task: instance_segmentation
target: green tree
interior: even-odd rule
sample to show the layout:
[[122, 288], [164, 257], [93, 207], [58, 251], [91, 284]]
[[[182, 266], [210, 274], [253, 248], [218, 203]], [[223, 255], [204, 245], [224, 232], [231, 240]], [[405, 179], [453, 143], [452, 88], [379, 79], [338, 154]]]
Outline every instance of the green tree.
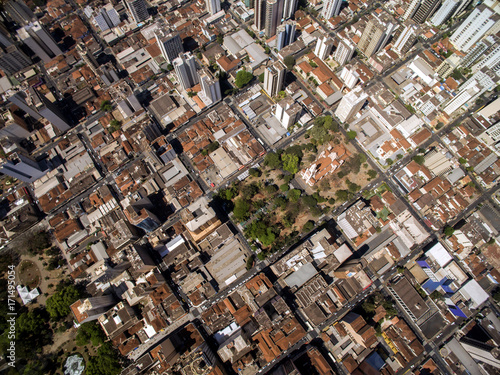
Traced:
[[246, 263], [246, 269], [249, 270], [253, 267], [254, 261], [254, 257], [255, 256], [251, 255], [247, 258]]
[[287, 183], [280, 185], [280, 190], [284, 192], [286, 192], [290, 190], [289, 185], [290, 184]]
[[265, 76], [264, 78], [264, 73], [260, 74], [260, 76], [259, 74], [258, 79], [260, 83], [264, 83]]
[[216, 40], [218, 44], [222, 45], [224, 41], [224, 38], [222, 34], [218, 34], [220, 35], [217, 35]]
[[344, 202], [348, 200], [349, 198], [349, 192], [346, 190], [337, 190], [335, 194], [338, 200]]
[[413, 157], [413, 159], [417, 164], [422, 165], [423, 165], [423, 164], [425, 160], [424, 156], [420, 155], [417, 155]]
[[84, 346], [91, 342], [93, 346], [98, 346], [105, 342], [106, 337], [99, 324], [95, 322], [88, 322], [80, 325], [77, 332], [76, 341], [77, 346]]
[[443, 230], [443, 234], [449, 237], [453, 235], [455, 230], [454, 228], [450, 226], [446, 226]]
[[291, 55], [287, 56], [286, 56], [283, 61], [287, 69], [291, 71], [293, 68], [296, 62], [296, 58]]
[[268, 152], [270, 153], [267, 153], [264, 159], [264, 165], [272, 169], [276, 169], [281, 168], [281, 159], [279, 155], [273, 152]]
[[254, 240], [258, 240], [265, 248], [269, 246], [276, 240], [276, 235], [273, 228], [263, 221], [259, 220], [255, 220], [247, 227], [246, 232], [247, 236]]
[[112, 109], [112, 105], [110, 101], [108, 100], [103, 100], [105, 101], [101, 102], [100, 107], [101, 111], [106, 112], [110, 112]]
[[387, 158], [389, 159], [386, 159], [386, 163], [390, 166], [394, 164], [394, 162], [391, 158]]
[[314, 229], [314, 222], [309, 220], [304, 224], [302, 228], [302, 232], [306, 233], [309, 232]]
[[85, 371], [86, 375], [117, 375], [122, 371], [120, 363], [118, 359], [118, 355], [109, 342], [107, 342], [102, 345], [98, 348], [96, 356], [91, 356], [87, 362], [87, 366]]
[[262, 175], [261, 171], [257, 168], [250, 168], [249, 171], [249, 175], [253, 177], [260, 177]]
[[249, 209], [250, 211], [250, 204], [245, 200], [240, 198], [235, 201], [235, 203], [233, 211], [234, 216], [237, 220], [241, 222], [246, 220], [249, 218], [250, 214]]
[[254, 197], [259, 191], [260, 190], [259, 185], [258, 185], [255, 183], [245, 184], [241, 189], [241, 191], [243, 198], [248, 199], [250, 199]]
[[267, 194], [271, 195], [275, 194], [278, 190], [278, 187], [276, 185], [272, 184], [265, 187], [265, 190]]
[[59, 320], [67, 316], [70, 312], [70, 305], [77, 301], [83, 294], [73, 285], [68, 285], [46, 300], [46, 308], [49, 313], [51, 318], [55, 320]]
[[51, 239], [49, 234], [45, 231], [41, 231], [34, 234], [28, 237], [25, 242], [24, 245], [28, 252], [33, 255], [38, 255], [43, 253], [43, 251], [51, 246]]
[[36, 309], [25, 311], [18, 316], [16, 320], [16, 334], [18, 338], [22, 338], [23, 342], [30, 348], [38, 348], [52, 343], [52, 332], [48, 324], [48, 314], [44, 309], [36, 308]]
[[356, 138], [357, 134], [357, 132], [353, 130], [346, 132], [346, 134], [348, 139], [350, 140], [354, 140]]
[[467, 161], [465, 158], [461, 157], [460, 159], [459, 157], [459, 162], [460, 164], [464, 165], [468, 162]]
[[119, 130], [121, 127], [121, 121], [119, 121], [115, 119], [114, 119], [110, 121], [109, 129], [110, 127], [111, 133], [112, 133]]
[[297, 173], [298, 171], [299, 161], [299, 157], [296, 155], [291, 154], [287, 153], [282, 153], [281, 157], [283, 164], [283, 168], [284, 170], [289, 172], [293, 175]]
[[370, 180], [376, 178], [377, 176], [377, 172], [375, 170], [371, 169], [367, 171], [368, 176]]
[[254, 78], [253, 74], [244, 70], [240, 70], [236, 75], [235, 84], [238, 88], [241, 88], [245, 86]]
[[301, 190], [297, 189], [291, 189], [287, 194], [287, 198], [292, 202], [297, 202], [299, 199], [301, 194]]

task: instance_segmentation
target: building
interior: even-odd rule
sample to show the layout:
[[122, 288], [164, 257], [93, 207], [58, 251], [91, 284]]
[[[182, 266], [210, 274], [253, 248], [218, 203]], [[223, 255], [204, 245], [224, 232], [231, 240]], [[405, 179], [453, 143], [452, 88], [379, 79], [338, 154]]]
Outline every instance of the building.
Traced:
[[412, 0], [405, 12], [402, 18], [405, 21], [413, 17], [413, 16], [417, 10], [421, 2], [421, 0]]
[[73, 313], [78, 324], [82, 324], [91, 321], [96, 320], [102, 315], [111, 307], [115, 305], [115, 301], [112, 295], [103, 295], [105, 296], [90, 297], [85, 299], [81, 299], [72, 304], [70, 308]]
[[96, 16], [94, 16], [94, 21], [97, 25], [101, 31], [105, 31], [111, 28], [118, 26], [120, 22], [120, 18], [118, 13], [110, 3], [108, 3], [102, 8]]
[[52, 37], [38, 21], [36, 21], [17, 30], [17, 34], [23, 43], [24, 43], [39, 57], [46, 63], [50, 62], [54, 58], [62, 54], [62, 52]]
[[434, 13], [441, 3], [441, 0], [423, 0], [420, 4], [418, 8], [412, 17], [413, 20], [418, 23], [423, 23]]
[[147, 4], [145, 0], [124, 0], [125, 9], [126, 8], [136, 24], [139, 24], [149, 18], [149, 14], [147, 8]]
[[394, 51], [400, 56], [404, 56], [410, 49], [414, 44], [417, 38], [417, 32], [418, 28], [414, 25], [407, 25], [396, 41], [392, 49]]
[[31, 60], [21, 51], [15, 45], [11, 45], [3, 49], [2, 47], [0, 50], [0, 68], [8, 75], [12, 75], [28, 67], [32, 64]]
[[20, 26], [29, 24], [31, 22], [37, 19], [36, 17], [29, 7], [21, 0], [10, 0], [4, 3], [4, 9], [6, 13], [10, 16], [10, 18]]
[[206, 69], [202, 69], [200, 76], [200, 82], [202, 91], [206, 97], [210, 100], [211, 104], [217, 103], [222, 99], [220, 85], [219, 80], [213, 77], [213, 75]]
[[340, 66], [341, 66], [345, 64], [351, 60], [353, 55], [355, 51], [355, 45], [348, 39], [341, 39], [335, 52], [334, 57], [335, 61], [337, 61]]
[[494, 24], [500, 20], [500, 16], [487, 7], [481, 4], [473, 10], [471, 14], [467, 17], [452, 35], [449, 40], [455, 48], [463, 52], [468, 52], [474, 44], [476, 44], [488, 31]]
[[345, 65], [340, 74], [340, 79], [344, 82], [345, 86], [349, 88], [350, 89], [354, 88], [360, 79], [360, 77], [355, 67], [350, 64], [346, 66]]
[[445, 0], [441, 6], [435, 14], [431, 17], [430, 23], [435, 26], [439, 26], [443, 24], [448, 21], [448, 20], [453, 14], [461, 4], [463, 0]]
[[362, 35], [358, 44], [358, 49], [367, 57], [369, 57], [375, 53], [381, 48], [383, 48], [383, 42], [386, 38], [387, 32], [392, 32], [392, 30], [387, 30], [386, 26], [376, 18], [372, 18], [368, 23]]
[[335, 113], [336, 117], [342, 122], [346, 122], [348, 120], [353, 116], [360, 111], [369, 96], [359, 87], [357, 87], [351, 91], [343, 97]]
[[268, 95], [272, 97], [277, 96], [279, 92], [282, 88], [285, 74], [286, 70], [285, 66], [279, 61], [276, 61], [275, 63], [265, 68], [264, 83], [264, 89]]
[[327, 20], [338, 15], [339, 15], [341, 6], [342, 4], [342, 0], [326, 0], [323, 4], [323, 9], [321, 15], [323, 18]]
[[279, 51], [286, 46], [294, 42], [296, 26], [296, 22], [292, 20], [289, 20], [277, 27], [277, 47], [278, 51]]
[[178, 80], [184, 89], [185, 90], [192, 87], [199, 82], [199, 77], [197, 72], [195, 58], [191, 53], [185, 53], [174, 59], [172, 63], [174, 67]]
[[489, 48], [483, 55], [483, 59], [472, 67], [472, 72], [474, 73], [484, 68], [485, 67], [497, 73], [500, 69], [500, 45], [498, 37], [491, 35], [486, 38], [491, 38], [495, 39], [495, 44], [494, 42], [493, 48]]
[[302, 110], [301, 105], [294, 100], [291, 96], [290, 96], [283, 99], [276, 104], [275, 116], [285, 129], [287, 129], [295, 124], [299, 120]]
[[170, 63], [182, 53], [184, 52], [182, 41], [178, 33], [168, 33], [162, 30], [156, 30], [155, 35], [158, 45], [159, 46], [163, 56], [168, 63]]
[[298, 0], [284, 0], [283, 17], [285, 20], [289, 19], [293, 17], [297, 8], [298, 2]]
[[213, 15], [221, 11], [221, 1], [219, 0], [206, 0], [207, 10], [211, 15]]
[[281, 22], [283, 13], [284, 0], [267, 0], [266, 4], [265, 19], [265, 35], [269, 38], [275, 35], [278, 26]]
[[255, 28], [259, 31], [263, 30], [265, 27], [266, 19], [266, 15], [267, 1], [265, 0], [255, 0], [254, 17], [254, 24]]
[[29, 137], [30, 136], [30, 132], [26, 123], [22, 118], [18, 116], [10, 110], [6, 110], [0, 114], [0, 137], [5, 137], [14, 142], [19, 142]]
[[2, 159], [0, 161], [0, 172], [7, 175], [17, 179], [26, 183], [31, 183], [45, 175], [49, 170], [43, 170], [37, 162], [33, 159], [22, 153], [18, 152], [9, 155], [8, 158]]
[[318, 56], [320, 59], [325, 60], [331, 53], [333, 46], [333, 40], [327, 35], [323, 35], [319, 37], [318, 37], [315, 48], [314, 52], [316, 56]]
[[343, 164], [350, 154], [346, 148], [342, 145], [333, 145], [333, 143], [320, 153], [314, 162], [307, 168], [301, 171], [301, 176], [305, 183], [312, 187], [317, 183], [334, 172]]
[[473, 65], [476, 61], [480, 60], [486, 54], [488, 54], [495, 49], [498, 44], [498, 37], [492, 35], [488, 35], [479, 42], [461, 59], [460, 64], [463, 68], [468, 68]]

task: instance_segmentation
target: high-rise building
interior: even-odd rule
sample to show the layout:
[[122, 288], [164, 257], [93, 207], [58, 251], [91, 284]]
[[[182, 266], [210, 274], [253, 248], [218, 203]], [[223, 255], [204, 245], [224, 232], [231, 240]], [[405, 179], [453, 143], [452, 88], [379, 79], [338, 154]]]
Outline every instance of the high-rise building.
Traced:
[[97, 61], [93, 55], [88, 50], [85, 45], [85, 44], [81, 43], [76, 46], [76, 48], [81, 58], [96, 76], [99, 76], [97, 69], [99, 65]]
[[294, 100], [291, 96], [290, 96], [283, 99], [276, 104], [275, 116], [284, 128], [287, 129], [295, 124], [299, 120], [302, 110], [301, 105]]
[[120, 17], [118, 13], [110, 3], [109, 3], [104, 6], [94, 18], [95, 22], [101, 31], [105, 31], [111, 28], [117, 27], [120, 23]]
[[21, 51], [15, 45], [11, 45], [4, 49], [0, 47], [0, 67], [7, 75], [12, 75], [28, 67], [32, 64], [30, 59]]
[[182, 53], [184, 52], [181, 39], [178, 33], [167, 33], [160, 29], [155, 31], [155, 36], [163, 56], [168, 63], [170, 63]]
[[289, 20], [277, 27], [277, 47], [278, 51], [279, 51], [286, 46], [294, 42], [296, 26], [296, 22], [292, 20]]
[[250, 9], [254, 8], [254, 0], [245, 0], [244, 3], [246, 8]]
[[260, 31], [264, 29], [265, 28], [266, 16], [267, 0], [255, 0], [254, 7], [255, 5], [254, 12], [254, 25], [256, 29]]
[[125, 9], [126, 8], [136, 24], [138, 24], [144, 21], [149, 18], [149, 14], [147, 10], [147, 4], [145, 0], [124, 0]]
[[275, 35], [277, 27], [281, 22], [283, 11], [283, 6], [284, 0], [267, 0], [266, 6], [265, 27], [265, 35], [269, 38]]
[[49, 170], [43, 170], [37, 162], [29, 156], [24, 154], [20, 152], [16, 152], [11, 154], [6, 158], [0, 160], [0, 172], [7, 175], [17, 179], [26, 183], [31, 183], [45, 175]]
[[29, 137], [31, 133], [25, 121], [10, 110], [6, 110], [0, 114], [0, 136], [1, 138], [5, 137], [14, 142], [19, 142]]
[[382, 47], [382, 43], [385, 37], [386, 33], [386, 27], [377, 19], [373, 17], [368, 23], [362, 35], [358, 44], [358, 48], [366, 57], [370, 57], [370, 56], [378, 51]]
[[323, 60], [324, 60], [331, 54], [333, 46], [333, 40], [326, 34], [324, 34], [319, 37], [318, 37], [315, 48], [314, 53], [316, 56]]
[[421, 2], [421, 0], [412, 0], [405, 12], [402, 18], [405, 21], [413, 17], [413, 16], [417, 10]]
[[441, 0], [423, 0], [420, 4], [418, 8], [412, 17], [413, 20], [418, 23], [424, 23], [436, 10], [440, 5], [441, 4]]
[[468, 68], [473, 65], [476, 61], [481, 59], [486, 54], [490, 53], [494, 49], [495, 49], [498, 42], [498, 38], [492, 35], [488, 35], [479, 42], [470, 50], [468, 54], [461, 59], [460, 64], [461, 67]]
[[213, 15], [221, 11], [221, 1], [219, 0], [206, 0], [207, 11], [212, 15]]
[[46, 63], [50, 62], [55, 57], [62, 54], [62, 52], [52, 37], [38, 21], [36, 21], [25, 26], [17, 30], [17, 33], [20, 39], [39, 57]]
[[179, 81], [182, 86], [185, 90], [192, 87], [199, 82], [199, 77], [197, 72], [195, 58], [191, 53], [185, 53], [174, 59], [172, 63]]
[[264, 83], [264, 89], [270, 97], [276, 97], [281, 90], [283, 86], [284, 77], [286, 72], [286, 68], [280, 61], [276, 61], [275, 63], [265, 68]]
[[28, 24], [37, 19], [36, 17], [29, 7], [21, 0], [10, 0], [4, 3], [4, 9], [6, 13], [10, 16], [10, 18], [20, 26]]
[[500, 45], [497, 37], [497, 43], [495, 43], [495, 47], [484, 54], [484, 58], [478, 63], [472, 67], [472, 72], [474, 73], [484, 68], [485, 67], [497, 73], [500, 69]]
[[70, 308], [79, 324], [85, 323], [91, 321], [96, 320], [108, 310], [113, 306], [117, 304], [116, 303], [112, 295], [104, 295], [102, 296], [90, 297], [85, 299], [81, 299], [72, 304]]
[[445, 0], [441, 6], [437, 11], [432, 17], [430, 21], [433, 26], [439, 26], [443, 24], [448, 21], [448, 20], [453, 14], [463, 1], [464, 0]]
[[355, 45], [348, 38], [344, 38], [339, 41], [339, 42], [338, 46], [335, 52], [334, 57], [335, 61], [341, 66], [345, 64], [350, 61], [355, 51]]
[[356, 69], [355, 67], [350, 64], [347, 64], [342, 70], [340, 74], [340, 78], [344, 83], [346, 87], [350, 89], [354, 88], [357, 83], [359, 82], [360, 78], [359, 74]]
[[219, 80], [213, 77], [213, 75], [206, 69], [202, 69], [200, 76], [200, 82], [202, 90], [206, 98], [208, 98], [212, 104], [216, 103], [222, 100], [220, 85]]
[[494, 24], [500, 20], [500, 16], [487, 7], [481, 4], [473, 10], [471, 14], [466, 18], [450, 38], [450, 41], [455, 48], [463, 52], [468, 52], [472, 46], [478, 42], [488, 31]]
[[417, 32], [418, 28], [414, 25], [407, 25], [401, 33], [394, 45], [392, 49], [395, 52], [400, 56], [404, 55], [408, 52], [415, 42], [417, 38]]
[[285, 20], [292, 18], [294, 16], [295, 12], [297, 9], [298, 0], [284, 0], [283, 17]]
[[323, 9], [321, 14], [323, 18], [327, 19], [327, 20], [333, 17], [338, 15], [340, 13], [341, 3], [342, 5], [342, 0], [325, 0], [323, 4]]
[[346, 122], [348, 120], [353, 116], [360, 111], [369, 96], [359, 87], [357, 87], [351, 91], [344, 96], [339, 104], [335, 113], [336, 117], [342, 122]]

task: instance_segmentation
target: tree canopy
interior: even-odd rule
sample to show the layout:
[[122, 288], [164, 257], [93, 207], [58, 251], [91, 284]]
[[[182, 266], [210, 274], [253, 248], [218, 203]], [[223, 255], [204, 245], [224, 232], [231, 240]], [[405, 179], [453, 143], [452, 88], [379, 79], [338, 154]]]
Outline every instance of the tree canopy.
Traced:
[[79, 346], [84, 346], [91, 342], [93, 346], [98, 346], [105, 342], [106, 337], [99, 324], [95, 322], [88, 322], [82, 324], [78, 329], [76, 340], [76, 344]]
[[67, 285], [61, 290], [55, 293], [54, 295], [47, 299], [46, 308], [49, 313], [51, 318], [55, 320], [58, 320], [67, 316], [70, 312], [70, 305], [77, 301], [83, 294], [73, 285]]
[[263, 221], [259, 220], [255, 220], [247, 227], [246, 232], [247, 236], [254, 240], [258, 240], [264, 247], [270, 246], [274, 242], [276, 238], [276, 234], [274, 231], [274, 229], [269, 226]]
[[290, 172], [292, 175], [297, 173], [298, 172], [299, 162], [299, 158], [298, 156], [293, 154], [283, 153], [281, 157], [281, 158], [283, 162], [283, 169], [286, 171]]
[[287, 56], [286, 56], [283, 61], [288, 70], [292, 70], [296, 62], [296, 58], [291, 55]]
[[117, 354], [108, 341], [99, 347], [96, 356], [90, 357], [87, 366], [86, 370], [86, 375], [118, 375], [122, 370], [119, 362]]
[[235, 201], [235, 203], [233, 211], [234, 216], [239, 222], [244, 221], [248, 219], [250, 215], [250, 207], [249, 203], [245, 200], [240, 198]]
[[240, 70], [236, 75], [235, 84], [238, 88], [241, 88], [245, 86], [254, 78], [253, 74], [244, 70]]
[[268, 152], [270, 153], [267, 153], [264, 159], [264, 164], [268, 167], [272, 169], [277, 169], [281, 167], [281, 160], [280, 156], [276, 153], [272, 152]]

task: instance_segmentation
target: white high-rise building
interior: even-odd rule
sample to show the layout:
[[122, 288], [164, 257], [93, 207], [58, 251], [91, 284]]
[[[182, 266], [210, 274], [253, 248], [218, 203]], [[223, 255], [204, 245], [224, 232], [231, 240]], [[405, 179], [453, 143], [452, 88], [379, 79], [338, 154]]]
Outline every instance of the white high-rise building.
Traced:
[[296, 22], [292, 20], [289, 20], [284, 23], [278, 26], [276, 31], [277, 35], [277, 50], [279, 51], [286, 46], [294, 42], [296, 26]]
[[346, 65], [342, 70], [340, 74], [340, 78], [344, 83], [347, 88], [352, 89], [353, 89], [360, 79], [360, 77], [353, 65]]
[[468, 52], [470, 48], [480, 40], [496, 22], [500, 21], [500, 16], [484, 5], [479, 5], [462, 23], [450, 38], [450, 42], [454, 45], [455, 48], [463, 52]]
[[413, 45], [417, 38], [417, 26], [413, 25], [407, 25], [396, 41], [392, 49], [395, 52], [400, 56], [402, 56], [408, 52], [408, 51]]
[[266, 4], [265, 21], [265, 35], [269, 38], [275, 35], [278, 25], [280, 25], [282, 20], [284, 0], [267, 0]]
[[335, 115], [341, 122], [345, 122], [361, 110], [368, 97], [368, 95], [359, 87], [357, 87], [351, 91], [343, 97], [336, 110]]
[[263, 30], [265, 27], [267, 1], [265, 0], [255, 0], [254, 5], [254, 24], [255, 28], [259, 31]]
[[315, 55], [321, 59], [324, 60], [330, 55], [333, 47], [333, 40], [327, 35], [320, 35], [322, 36], [318, 37], [314, 52]]
[[485, 55], [485, 56], [479, 63], [475, 64], [472, 68], [472, 72], [476, 72], [484, 68], [485, 67], [490, 69], [495, 72], [498, 72], [500, 69], [500, 46], [499, 44], [495, 44], [495, 48]]
[[323, 18], [327, 20], [339, 14], [342, 2], [342, 0], [325, 0], [323, 4], [323, 9], [321, 14]]
[[407, 20], [411, 18], [416, 12], [421, 2], [421, 0], [412, 0], [405, 12], [402, 18], [403, 20]]
[[355, 45], [348, 38], [344, 38], [339, 41], [339, 42], [338, 46], [335, 52], [334, 57], [335, 61], [337, 61], [340, 66], [344, 65], [345, 64], [351, 60], [353, 55], [355, 51]]
[[275, 116], [284, 128], [287, 129], [295, 124], [299, 120], [302, 110], [301, 105], [294, 100], [291, 96], [290, 96], [283, 99], [276, 104]]
[[366, 27], [363, 33], [357, 46], [360, 51], [367, 57], [370, 57], [384, 47], [397, 26], [391, 22], [387, 20], [381, 20], [377, 18], [373, 18], [368, 22]]
[[284, 0], [283, 17], [283, 19], [287, 20], [288, 19], [294, 16], [295, 12], [297, 9], [298, 0]]
[[106, 4], [94, 18], [94, 21], [97, 25], [101, 31], [105, 31], [111, 28], [117, 27], [120, 23], [120, 18], [118, 13], [110, 3]]
[[182, 53], [184, 52], [181, 39], [178, 33], [168, 33], [163, 30], [159, 29], [155, 33], [156, 40], [159, 47], [165, 60], [170, 63]]
[[443, 24], [448, 21], [448, 20], [459, 6], [463, 0], [445, 0], [441, 6], [433, 16], [430, 20], [430, 23], [435, 26], [439, 26]]
[[39, 164], [35, 160], [21, 152], [17, 152], [10, 155], [6, 158], [0, 160], [0, 172], [7, 175], [15, 178], [26, 183], [31, 183], [45, 175], [49, 170], [42, 170]]
[[265, 68], [264, 83], [264, 89], [270, 97], [274, 97], [278, 95], [279, 91], [281, 91], [283, 84], [285, 74], [286, 70], [285, 66], [279, 61], [276, 61], [275, 63]]
[[62, 54], [62, 52], [52, 37], [38, 21], [36, 21], [25, 26], [17, 30], [17, 33], [19, 37], [32, 51], [46, 63], [50, 62], [55, 57]]
[[206, 0], [207, 10], [211, 15], [213, 15], [221, 11], [221, 1], [219, 0]]
[[203, 94], [211, 102], [207, 105], [213, 104], [219, 102], [222, 98], [219, 80], [213, 77], [213, 75], [206, 69], [202, 69], [200, 76], [200, 82]]
[[149, 14], [147, 10], [147, 4], [145, 0], [124, 0], [124, 4], [129, 13], [132, 17], [135, 23], [138, 24], [144, 21], [149, 18]]
[[173, 60], [172, 64], [173, 64], [176, 73], [179, 81], [185, 90], [192, 87], [199, 82], [199, 77], [197, 72], [195, 58], [191, 53], [184, 53], [177, 58]]

